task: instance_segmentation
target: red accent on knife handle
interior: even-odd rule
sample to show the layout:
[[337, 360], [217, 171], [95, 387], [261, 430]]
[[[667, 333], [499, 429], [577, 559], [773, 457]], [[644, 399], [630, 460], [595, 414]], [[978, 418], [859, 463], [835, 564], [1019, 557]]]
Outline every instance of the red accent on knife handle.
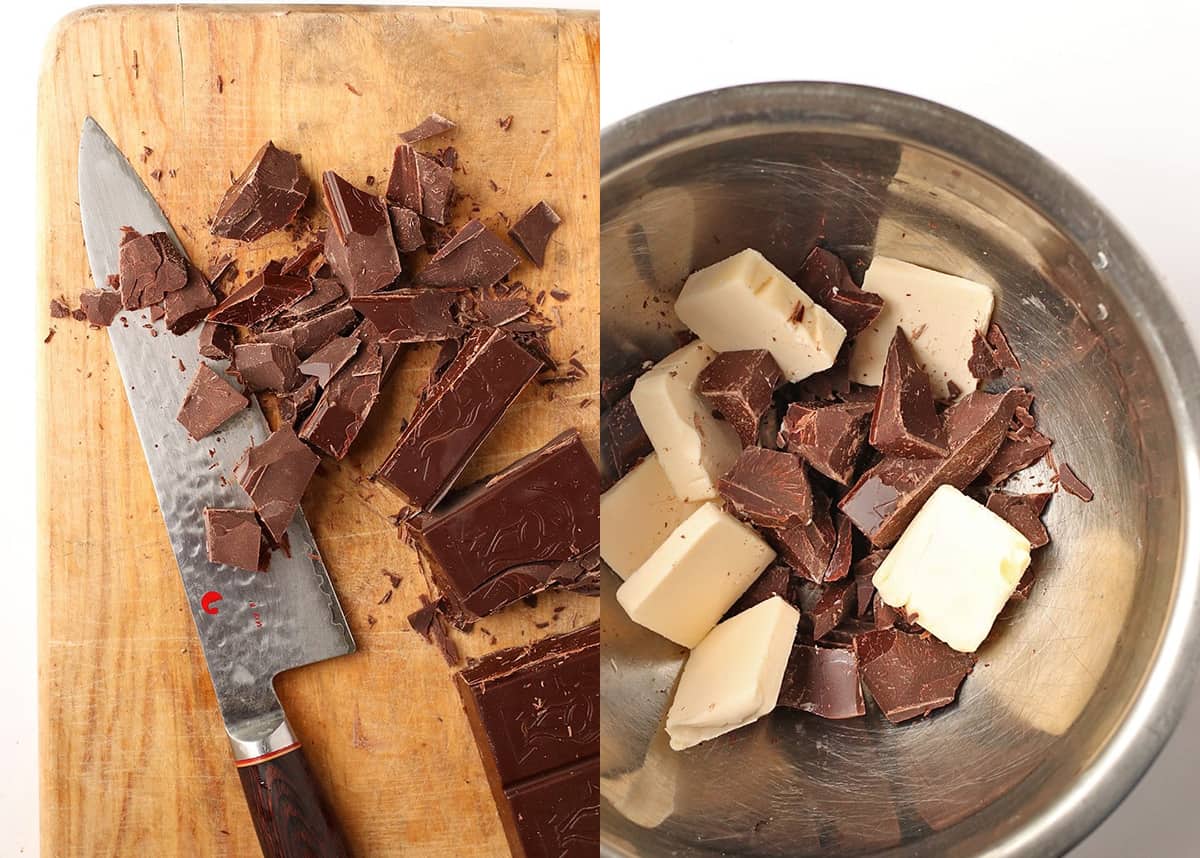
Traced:
[[350, 854], [334, 815], [322, 797], [302, 749], [297, 744], [279, 754], [238, 763], [238, 771], [263, 853], [266, 858], [347, 858]]

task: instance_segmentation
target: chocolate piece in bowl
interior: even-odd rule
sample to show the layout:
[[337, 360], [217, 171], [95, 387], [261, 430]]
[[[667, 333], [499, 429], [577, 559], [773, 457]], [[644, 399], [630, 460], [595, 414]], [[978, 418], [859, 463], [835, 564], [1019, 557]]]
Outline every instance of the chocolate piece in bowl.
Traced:
[[936, 408], [928, 376], [918, 364], [907, 335], [902, 328], [897, 327], [887, 354], [877, 400], [871, 421], [869, 441], [872, 446], [886, 454], [922, 458], [942, 457], [949, 452], [945, 430]]
[[310, 181], [301, 169], [299, 156], [278, 148], [269, 140], [225, 194], [211, 225], [213, 235], [244, 241], [254, 241], [289, 224], [303, 206], [310, 189]]
[[830, 513], [830, 500], [821, 494], [814, 493], [812, 504], [812, 519], [808, 523], [770, 530], [767, 535], [770, 542], [796, 574], [814, 583], [821, 583], [824, 579], [837, 543], [837, 531]]
[[743, 446], [754, 446], [758, 437], [761, 418], [771, 404], [774, 391], [781, 379], [781, 372], [775, 360], [766, 349], [720, 352], [700, 374], [697, 380], [697, 389], [735, 429]]
[[883, 300], [879, 295], [860, 289], [853, 281], [845, 262], [835, 254], [821, 247], [815, 247], [806, 258], [796, 279], [797, 285], [815, 301], [826, 309], [845, 329], [847, 338], [852, 338], [872, 324], [882, 310]]
[[929, 713], [954, 701], [961, 683], [973, 668], [976, 660], [973, 655], [957, 652], [932, 636], [906, 633], [895, 628], [864, 633], [855, 639], [855, 649], [863, 681], [886, 718], [893, 723], [900, 723]]
[[778, 703], [780, 707], [796, 709], [829, 719], [845, 719], [864, 715], [866, 711], [860, 682], [858, 660], [853, 647], [837, 646], [819, 646], [798, 641], [794, 646], [786, 669]]
[[325, 171], [322, 178], [325, 206], [330, 218], [330, 227], [326, 230], [324, 252], [332, 270], [352, 298], [381, 290], [392, 285], [401, 273], [401, 265], [393, 236], [391, 222], [385, 205], [379, 198], [355, 187], [332, 171]]
[[1052, 494], [1048, 492], [1043, 493], [1017, 494], [998, 491], [994, 491], [987, 497], [986, 508], [997, 514], [1015, 528], [1029, 541], [1031, 548], [1039, 548], [1049, 543], [1050, 536], [1040, 517]]
[[869, 421], [873, 406], [868, 402], [812, 402], [808, 403], [793, 403], [789, 406], [780, 429], [780, 441], [788, 451], [797, 454], [818, 472], [842, 485], [847, 485], [852, 481], [867, 437]]
[[601, 415], [601, 456], [611, 469], [614, 478], [619, 479], [631, 470], [638, 462], [653, 451], [652, 445], [644, 430], [629, 396], [623, 396]]
[[718, 480], [718, 489], [722, 498], [739, 517], [761, 527], [778, 528], [809, 523], [812, 519], [812, 491], [803, 467], [798, 457], [791, 453], [754, 447], [743, 450], [731, 470]]

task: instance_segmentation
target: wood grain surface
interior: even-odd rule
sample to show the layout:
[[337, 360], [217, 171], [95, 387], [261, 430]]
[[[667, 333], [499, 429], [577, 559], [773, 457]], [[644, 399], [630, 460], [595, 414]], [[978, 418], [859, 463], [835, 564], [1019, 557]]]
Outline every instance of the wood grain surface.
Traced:
[[[564, 216], [542, 271], [525, 262], [514, 274], [537, 291], [558, 287], [571, 295], [561, 302], [548, 297], [543, 311], [562, 320], [552, 344], [563, 359], [576, 350], [591, 375], [575, 384], [530, 387], [476, 457], [463, 480], [496, 470], [574, 424], [597, 454], [598, 287], [598, 17], [590, 14], [417, 8], [185, 7], [90, 8], [63, 21], [48, 43], [39, 95], [40, 352], [40, 653], [42, 848], [46, 856], [146, 855], [241, 856], [257, 854], [257, 844], [106, 334], [45, 313], [50, 297], [62, 295], [72, 307], [90, 279], [79, 226], [75, 158], [82, 119], [91, 113], [120, 145], [158, 198], [194, 261], [204, 267], [233, 244], [211, 238], [205, 227], [227, 185], [266, 139], [300, 154], [312, 178], [330, 167], [360, 185], [385, 183], [398, 134], [435, 110], [461, 123], [454, 136], [422, 144], [427, 151], [451, 141], [460, 154], [458, 225], [478, 206], [484, 222], [503, 233], [504, 221], [544, 197]], [[326, 460], [303, 502], [359, 646], [359, 652], [280, 677], [278, 691], [356, 855], [506, 855], [505, 841], [474, 742], [445, 662], [404, 620], [433, 585], [388, 518], [401, 504], [387, 489], [363, 480], [385, 457], [425, 375], [434, 349], [407, 351], [352, 452], [343, 463]], [[454, 637], [467, 656], [591, 622], [598, 616], [597, 600], [562, 594], [542, 597], [535, 609], [519, 605]], [[244, 270], [287, 252], [295, 243], [277, 234], [255, 245]], [[305, 211], [322, 224], [315, 196]], [[384, 570], [403, 578], [394, 590]], [[497, 121], [512, 114], [509, 131]]]

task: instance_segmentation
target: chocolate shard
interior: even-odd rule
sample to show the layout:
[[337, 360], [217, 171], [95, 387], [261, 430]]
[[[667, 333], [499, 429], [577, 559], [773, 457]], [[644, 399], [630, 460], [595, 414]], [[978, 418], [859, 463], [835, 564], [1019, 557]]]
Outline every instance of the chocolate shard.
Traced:
[[270, 548], [254, 510], [205, 508], [204, 517], [207, 555], [211, 563], [227, 565], [251, 571], [266, 571], [270, 557]]
[[797, 454], [818, 472], [844, 486], [852, 480], [866, 440], [872, 407], [870, 403], [851, 402], [813, 403], [792, 403], [789, 407], [779, 432], [779, 442], [790, 452]]
[[744, 446], [752, 446], [756, 441], [762, 416], [771, 403], [773, 394], [781, 379], [781, 369], [767, 350], [746, 350], [720, 353], [701, 373], [697, 381], [697, 389], [734, 428]]
[[512, 854], [540, 858], [581, 858], [599, 853], [599, 737], [600, 733], [599, 626], [595, 623], [584, 628], [538, 641], [527, 647], [501, 650], [472, 663], [455, 678], [480, 753]]
[[65, 318], [71, 314], [70, 308], [60, 300], [55, 298], [50, 300], [50, 317], [58, 319]]
[[298, 322], [329, 311], [346, 299], [346, 292], [336, 278], [316, 276], [311, 278], [312, 292], [294, 303], [278, 316], [274, 323], [280, 326], [291, 326]]
[[389, 202], [412, 211], [442, 226], [447, 222], [454, 191], [452, 169], [433, 158], [417, 151], [403, 142], [395, 150], [392, 171], [385, 195]]
[[460, 338], [466, 332], [457, 317], [457, 308], [464, 295], [458, 290], [421, 288], [417, 289], [402, 289], [355, 298], [352, 303], [355, 310], [371, 321], [383, 336], [393, 342], [409, 343], [447, 340]]
[[989, 327], [986, 337], [987, 342], [992, 350], [994, 360], [1001, 369], [1019, 370], [1021, 367], [1020, 362], [1011, 348], [1007, 336], [998, 323], [992, 323]]
[[207, 321], [228, 325], [252, 326], [260, 324], [278, 315], [285, 309], [310, 292], [312, 287], [307, 278], [283, 275], [269, 268], [252, 277], [249, 281], [218, 304], [206, 317]]
[[855, 647], [863, 680], [875, 701], [890, 722], [899, 723], [924, 715], [953, 702], [964, 679], [973, 668], [976, 660], [972, 654], [959, 653], [934, 637], [905, 633], [894, 628], [866, 633], [857, 637]]
[[824, 496], [814, 491], [812, 501], [812, 519], [809, 523], [771, 530], [767, 535], [768, 540], [776, 549], [787, 564], [800, 576], [818, 584], [823, 582], [837, 543], [837, 532], [830, 514], [830, 501]]
[[929, 459], [888, 456], [867, 470], [841, 500], [838, 506], [875, 547], [887, 547], [894, 543], [938, 485], [948, 484], [963, 490], [985, 469], [1004, 439], [1019, 396], [1011, 390], [1001, 395], [977, 391], [958, 401], [945, 412], [945, 425], [950, 453], [941, 459]]
[[813, 507], [811, 487], [800, 460], [794, 454], [757, 447], [748, 447], [742, 451], [731, 470], [718, 480], [718, 489], [722, 497], [738, 517], [762, 527], [780, 528], [796, 525], [805, 525], [812, 521]]
[[851, 569], [853, 558], [853, 529], [852, 524], [846, 516], [839, 512], [835, 512], [833, 518], [835, 525], [836, 541], [823, 577], [824, 582], [832, 582], [841, 580], [847, 577]]
[[412, 210], [401, 206], [389, 205], [388, 209], [392, 224], [393, 236], [397, 249], [400, 253], [410, 253], [418, 250], [425, 245], [426, 240], [423, 233], [419, 214]]
[[1081, 480], [1070, 465], [1064, 462], [1057, 466], [1059, 478], [1059, 485], [1064, 491], [1077, 497], [1086, 502], [1090, 502], [1094, 497], [1093, 490]]
[[976, 330], [972, 343], [972, 353], [968, 361], [968, 368], [974, 378], [984, 381], [997, 378], [1002, 375], [1003, 371], [984, 335], [981, 331]]
[[413, 143], [422, 141], [456, 129], [456, 123], [437, 113], [433, 113], [423, 119], [417, 126], [400, 134], [401, 139], [406, 143]]
[[1006, 521], [1022, 534], [1030, 543], [1031, 548], [1039, 548], [1049, 543], [1050, 536], [1040, 517], [1052, 493], [1016, 494], [998, 491], [993, 491], [987, 498], [986, 507]]
[[543, 200], [528, 209], [508, 231], [509, 236], [529, 257], [539, 269], [544, 265], [545, 251], [551, 236], [561, 223], [561, 217]]
[[164, 314], [167, 327], [174, 335], [181, 335], [191, 330], [195, 325], [203, 320], [209, 310], [217, 305], [217, 299], [210, 287], [207, 279], [196, 266], [187, 263], [188, 279], [184, 288], [166, 293], [164, 300]]
[[450, 636], [448, 626], [440, 611], [440, 601], [434, 602], [422, 593], [419, 597], [421, 607], [407, 616], [410, 626], [429, 643], [437, 646], [447, 664], [454, 667], [460, 660], [460, 652]]
[[167, 293], [184, 288], [188, 281], [188, 263], [174, 243], [163, 231], [144, 235], [130, 228], [124, 227], [119, 250], [119, 286], [123, 308], [130, 310], [146, 308], [161, 303]]
[[776, 595], [791, 603], [792, 577], [790, 569], [783, 564], [772, 564], [763, 572], [738, 600], [726, 615], [727, 617], [736, 615]]
[[319, 462], [319, 456], [298, 438], [290, 426], [283, 426], [270, 435], [264, 442], [246, 450], [234, 469], [234, 477], [249, 496], [265, 528], [276, 544], [281, 543]]
[[247, 407], [249, 400], [206, 364], [201, 362], [186, 394], [177, 416], [178, 422], [182, 424], [194, 440], [200, 440], [213, 432], [234, 415]]
[[468, 462], [508, 409], [541, 368], [541, 363], [500, 329], [476, 329], [466, 338], [454, 359], [421, 399], [398, 442], [378, 471], [378, 477], [405, 495], [411, 505], [423, 509], [432, 509], [445, 496]]
[[949, 451], [945, 430], [937, 411], [928, 375], [919, 366], [907, 336], [898, 326], [888, 351], [877, 399], [871, 421], [869, 441], [872, 446], [886, 454], [898, 456], [927, 458], [945, 456]]
[[380, 199], [355, 187], [332, 171], [323, 173], [324, 203], [330, 218], [330, 225], [325, 234], [325, 255], [334, 273], [352, 297], [368, 294], [392, 286], [401, 272], [401, 265], [392, 233], [391, 222], [385, 205]]
[[299, 369], [302, 374], [315, 378], [318, 384], [323, 387], [327, 385], [334, 375], [353, 358], [361, 344], [359, 338], [338, 336], [329, 341], [300, 364]]
[[318, 389], [317, 379], [309, 377], [295, 390], [276, 395], [281, 421], [290, 426], [294, 425], [297, 418], [315, 402]]
[[416, 284], [439, 287], [457, 287], [483, 289], [495, 284], [516, 267], [520, 260], [501, 240], [485, 228], [480, 220], [472, 219], [443, 247], [432, 257], [427, 265], [416, 276]]
[[854, 649], [845, 647], [828, 647], [799, 642], [794, 646], [785, 672], [778, 703], [782, 707], [796, 709], [829, 719], [845, 719], [864, 715], [866, 711], [860, 683], [858, 661]]
[[882, 310], [883, 300], [880, 295], [860, 289], [853, 281], [846, 265], [841, 258], [829, 251], [816, 246], [804, 261], [796, 280], [797, 285], [814, 301], [826, 309], [846, 330], [847, 339], [852, 338], [872, 324]]
[[285, 392], [295, 389], [303, 382], [295, 352], [290, 349], [275, 343], [246, 343], [234, 345], [232, 370], [249, 390], [256, 392], [268, 391]]
[[310, 191], [310, 181], [301, 169], [299, 156], [278, 148], [269, 140], [225, 194], [211, 225], [213, 235], [244, 241], [253, 241], [290, 223], [302, 207]]
[[319, 234], [318, 238], [311, 241], [299, 250], [291, 257], [282, 263], [280, 270], [280, 274], [295, 276], [309, 276], [315, 262], [323, 256], [324, 238]]
[[233, 327], [205, 321], [201, 330], [199, 338], [199, 352], [201, 356], [215, 360], [231, 359], [235, 342], [235, 331]]
[[601, 417], [601, 457], [610, 468], [613, 481], [623, 476], [654, 449], [627, 394], [614, 403]]
[[844, 580], [824, 585], [818, 600], [804, 611], [805, 622], [811, 625], [811, 634], [813, 639], [818, 641], [843, 622], [854, 610], [857, 603], [857, 588], [853, 580]]
[[464, 292], [459, 308], [459, 318], [461, 322], [473, 326], [502, 327], [527, 317], [534, 311], [525, 298], [502, 298], [484, 291]]
[[857, 607], [856, 616], [861, 619], [871, 610], [875, 594], [873, 579], [875, 573], [889, 552], [885, 550], [874, 550], [852, 565], [851, 569], [856, 586], [856, 603]]
[[337, 459], [344, 459], [378, 398], [385, 370], [384, 346], [377, 340], [365, 340], [358, 354], [328, 384], [310, 415], [304, 421], [299, 432], [299, 437]]
[[1053, 440], [1034, 429], [1030, 428], [1022, 431], [1019, 437], [1010, 433], [1000, 447], [995, 456], [987, 466], [984, 472], [989, 484], [996, 485], [1018, 471], [1024, 469], [1043, 457], [1051, 448]]
[[571, 429], [494, 475], [452, 495], [433, 512], [422, 512], [407, 523], [415, 538], [432, 563], [434, 579], [447, 602], [447, 614], [459, 625], [496, 612], [511, 603], [555, 585], [569, 584], [598, 567], [572, 563], [582, 556], [594, 553], [599, 544], [599, 476], [577, 430]]
[[79, 297], [80, 305], [89, 324], [98, 327], [108, 327], [122, 308], [121, 296], [118, 292], [108, 289], [89, 289], [82, 292]]
[[340, 305], [320, 314], [298, 322], [288, 327], [259, 333], [257, 338], [259, 342], [276, 343], [291, 350], [301, 359], [307, 358], [333, 339], [347, 330], [358, 319], [351, 305]]

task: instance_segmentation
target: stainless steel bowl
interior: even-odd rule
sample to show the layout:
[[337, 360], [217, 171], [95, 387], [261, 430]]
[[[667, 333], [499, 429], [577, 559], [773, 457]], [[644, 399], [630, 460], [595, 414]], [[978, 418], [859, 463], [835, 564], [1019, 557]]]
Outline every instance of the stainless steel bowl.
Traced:
[[781, 83], [726, 89], [662, 105], [605, 130], [602, 140], [602, 351], [608, 377], [674, 348], [672, 302], [686, 274], [750, 245], [787, 271], [793, 271], [818, 237], [861, 267], [875, 251], [990, 283], [999, 294], [998, 317], [1023, 361], [1057, 460], [1070, 462], [1097, 492], [1090, 505], [1060, 493], [1047, 510], [1054, 542], [1037, 556], [1038, 582], [1029, 602], [1006, 610], [955, 707], [897, 728], [875, 717], [837, 723], [783, 710], [744, 730], [679, 754], [667, 749], [662, 724], [684, 653], [629, 621], [612, 596], [619, 581], [607, 571], [602, 606], [602, 851], [605, 856], [1051, 855], [1064, 853], [1109, 813], [1149, 766], [1177, 722], [1197, 659], [1196, 623], [1200, 552], [1196, 529], [1200, 372], [1183, 325], [1144, 258], [1098, 204], [1044, 158], [995, 128], [936, 104], [886, 91], [826, 83]]

